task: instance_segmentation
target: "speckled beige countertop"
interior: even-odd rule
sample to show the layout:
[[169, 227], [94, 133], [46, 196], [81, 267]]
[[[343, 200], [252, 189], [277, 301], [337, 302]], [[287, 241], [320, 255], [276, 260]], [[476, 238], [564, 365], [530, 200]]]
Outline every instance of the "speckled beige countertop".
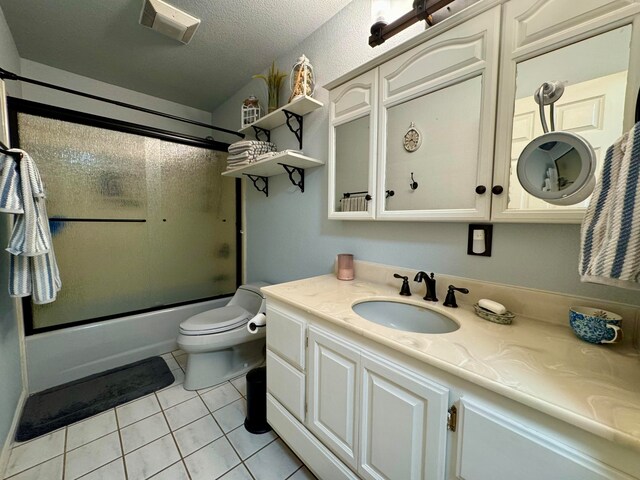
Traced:
[[[412, 283], [413, 297], [398, 296], [398, 283], [365, 280], [339, 281], [331, 274], [262, 288], [268, 298], [280, 300], [374, 341], [595, 434], [640, 451], [640, 357], [632, 345], [599, 346], [586, 343], [576, 338], [566, 321], [544, 322], [519, 314], [511, 326], [494, 324], [475, 316], [471, 303], [463, 304], [462, 295], [457, 295], [460, 308], [453, 309], [442, 306], [446, 284], [440, 281], [438, 291], [440, 302], [436, 304], [422, 300], [425, 285]], [[368, 321], [354, 313], [351, 307], [355, 304], [371, 299], [402, 301], [431, 308], [452, 318], [461, 326], [457, 331], [445, 334], [421, 334], [395, 330]]]

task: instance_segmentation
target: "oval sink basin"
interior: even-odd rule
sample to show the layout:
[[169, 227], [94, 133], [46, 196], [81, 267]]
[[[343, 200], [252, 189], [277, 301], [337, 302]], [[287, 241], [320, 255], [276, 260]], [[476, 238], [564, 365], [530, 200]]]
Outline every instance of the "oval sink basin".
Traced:
[[353, 311], [362, 317], [370, 321], [393, 329], [418, 333], [440, 334], [452, 332], [458, 329], [459, 325], [454, 321], [446, 316], [432, 310], [409, 304], [391, 301], [367, 301], [352, 306]]

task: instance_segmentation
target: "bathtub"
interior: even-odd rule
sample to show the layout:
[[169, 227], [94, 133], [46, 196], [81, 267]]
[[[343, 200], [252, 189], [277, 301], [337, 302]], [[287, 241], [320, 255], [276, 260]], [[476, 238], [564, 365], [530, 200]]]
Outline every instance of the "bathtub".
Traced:
[[177, 349], [176, 340], [180, 323], [189, 317], [207, 310], [225, 306], [231, 297], [223, 298], [114, 319], [33, 335], [26, 337], [26, 353], [29, 394], [34, 393], [93, 374], [152, 356], [162, 354]]

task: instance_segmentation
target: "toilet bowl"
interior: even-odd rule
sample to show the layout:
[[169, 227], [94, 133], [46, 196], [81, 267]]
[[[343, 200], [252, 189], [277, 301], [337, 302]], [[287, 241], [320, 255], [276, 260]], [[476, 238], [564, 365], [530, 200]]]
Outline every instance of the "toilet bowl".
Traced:
[[260, 313], [265, 313], [266, 303], [264, 296], [260, 292], [260, 287], [269, 284], [260, 282], [240, 286], [233, 297], [226, 306], [206, 311], [191, 317], [181, 323], [177, 341], [179, 348], [188, 354], [184, 388], [188, 390], [197, 390], [213, 386], [243, 374], [264, 362], [265, 328], [260, 329], [253, 335], [247, 329], [247, 322]]

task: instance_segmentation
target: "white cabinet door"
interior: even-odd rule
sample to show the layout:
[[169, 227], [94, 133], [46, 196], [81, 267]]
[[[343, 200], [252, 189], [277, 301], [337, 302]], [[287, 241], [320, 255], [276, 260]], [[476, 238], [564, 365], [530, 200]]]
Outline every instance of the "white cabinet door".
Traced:
[[307, 426], [330, 450], [355, 470], [358, 447], [358, 423], [357, 412], [359, 388], [359, 351], [336, 336], [310, 326], [309, 331], [308, 364], [308, 403]]
[[375, 359], [363, 353], [361, 358], [362, 370], [362, 396], [360, 416], [361, 428], [361, 449], [359, 474], [367, 479], [414, 480], [424, 479], [435, 480], [444, 478], [445, 468], [448, 389], [380, 358]]
[[287, 410], [301, 422], [304, 422], [305, 396], [305, 375], [290, 365], [271, 350], [267, 350], [266, 356], [267, 368], [267, 384], [268, 392], [272, 394]]
[[330, 115], [328, 177], [329, 218], [358, 220], [375, 218], [373, 198], [376, 178], [377, 101], [378, 90], [377, 81], [377, 69], [374, 69], [330, 91]]
[[537, 432], [533, 427], [514, 420], [494, 406], [486, 406], [480, 403], [466, 399], [460, 399], [460, 414], [456, 478], [468, 480], [633, 480], [631, 477], [563, 444], [548, 436]]
[[302, 319], [274, 308], [268, 300], [267, 305], [267, 312], [268, 326], [266, 336], [266, 344], [268, 349], [276, 353], [283, 359], [299, 370], [304, 371], [305, 365], [305, 346], [306, 322]]
[[[498, 59], [500, 31], [500, 7], [496, 7], [462, 24], [379, 66], [381, 99], [379, 138], [379, 164], [377, 206], [377, 218], [389, 220], [465, 220], [489, 219], [490, 212]], [[418, 130], [420, 137], [418, 150], [405, 149], [404, 138], [410, 126]], [[383, 194], [387, 191], [395, 192], [386, 201]], [[418, 184], [416, 189], [409, 187], [414, 179]]]

